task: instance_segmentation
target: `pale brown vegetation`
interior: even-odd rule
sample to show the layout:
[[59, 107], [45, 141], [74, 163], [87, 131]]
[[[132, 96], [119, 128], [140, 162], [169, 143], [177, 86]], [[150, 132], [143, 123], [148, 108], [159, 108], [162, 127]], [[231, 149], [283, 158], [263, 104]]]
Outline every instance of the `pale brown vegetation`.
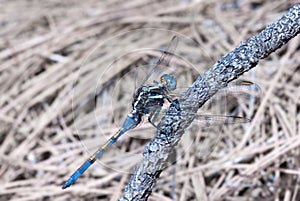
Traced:
[[[152, 57], [160, 55], [154, 51], [148, 55], [132, 54], [117, 63], [112, 70], [107, 70], [112, 62], [124, 54], [140, 48], [158, 48], [167, 44], [173, 35], [164, 30], [171, 30], [196, 40], [201, 45], [181, 44], [178, 48], [182, 56], [204, 72], [223, 55], [232, 50], [242, 41], [255, 34], [286, 12], [291, 5], [284, 1], [261, 1], [257, 0], [243, 1], [206, 1], [195, 2], [181, 1], [97, 1], [93, 0], [81, 1], [76, 0], [26, 1], [0, 1], [0, 57], [1, 61], [0, 70], [0, 144], [0, 200], [117, 200], [121, 195], [130, 175], [142, 156], [143, 148], [151, 136], [144, 136], [142, 131], [153, 129], [151, 125], [145, 124], [120, 139], [116, 146], [105, 154], [100, 163], [96, 164], [85, 173], [70, 190], [62, 191], [61, 186], [66, 179], [85, 159], [115, 131], [130, 108], [130, 100], [135, 83], [134, 78], [124, 77], [136, 66], [153, 62]], [[178, 159], [176, 164], [165, 170], [149, 200], [173, 200], [172, 187], [174, 185], [177, 200], [215, 200], [221, 197], [227, 200], [300, 200], [299, 186], [300, 103], [299, 37], [296, 37], [249, 72], [242, 77], [259, 85], [262, 91], [260, 98], [253, 101], [238, 101], [242, 113], [253, 121], [249, 124], [223, 127], [221, 140], [209, 155], [203, 153], [203, 147], [208, 147], [198, 137], [185, 136], [178, 148]], [[191, 84], [196, 74], [189, 75], [187, 70], [180, 69]], [[100, 95], [96, 109], [93, 101], [95, 92]], [[152, 31], [144, 28], [159, 28]], [[118, 84], [121, 80], [128, 85]]]

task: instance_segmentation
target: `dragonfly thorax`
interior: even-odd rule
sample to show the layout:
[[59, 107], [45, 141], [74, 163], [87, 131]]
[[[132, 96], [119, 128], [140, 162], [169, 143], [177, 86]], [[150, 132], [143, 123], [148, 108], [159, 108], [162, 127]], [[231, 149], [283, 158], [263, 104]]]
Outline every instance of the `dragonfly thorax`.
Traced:
[[134, 97], [134, 99], [132, 103], [132, 114], [138, 114], [142, 115], [146, 114], [150, 114], [154, 111], [162, 107], [164, 103], [164, 99], [165, 99], [167, 95], [167, 91], [164, 85], [158, 84], [159, 85], [151, 86], [143, 86], [138, 89]]

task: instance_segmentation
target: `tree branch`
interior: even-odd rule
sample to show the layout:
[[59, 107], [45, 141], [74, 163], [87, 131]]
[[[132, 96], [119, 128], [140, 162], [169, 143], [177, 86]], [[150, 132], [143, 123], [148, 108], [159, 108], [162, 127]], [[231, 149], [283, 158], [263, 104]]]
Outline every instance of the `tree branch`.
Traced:
[[184, 133], [184, 129], [190, 125], [193, 119], [192, 115], [186, 115], [195, 112], [220, 89], [227, 86], [227, 84], [252, 68], [262, 59], [266, 57], [298, 34], [300, 30], [300, 4], [297, 4], [278, 20], [272, 24], [268, 26], [260, 33], [256, 36], [254, 36], [243, 42], [233, 51], [224, 56], [208, 71], [201, 77], [199, 76], [197, 79], [185, 94], [179, 98], [180, 106], [185, 105], [188, 103], [189, 107], [178, 108], [176, 104], [171, 104], [167, 114], [161, 121], [156, 137], [151, 141], [146, 146], [143, 154], [144, 158], [141, 165], [136, 169], [129, 182], [126, 188], [123, 197], [119, 200], [147, 200], [161, 172], [168, 166], [168, 162], [177, 144]]

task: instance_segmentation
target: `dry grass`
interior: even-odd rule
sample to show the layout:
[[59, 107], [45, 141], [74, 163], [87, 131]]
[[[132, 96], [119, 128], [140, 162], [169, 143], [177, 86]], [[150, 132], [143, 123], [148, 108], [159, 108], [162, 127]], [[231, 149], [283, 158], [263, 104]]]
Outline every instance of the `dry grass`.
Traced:
[[[121, 138], [114, 148], [106, 153], [101, 161], [88, 170], [69, 190], [61, 191], [61, 186], [70, 174], [100, 145], [115, 131], [130, 108], [130, 100], [135, 84], [133, 68], [155, 61], [160, 54], [156, 51], [135, 50], [143, 48], [159, 48], [165, 46], [174, 34], [165, 30], [170, 30], [196, 40], [200, 45], [183, 38], [176, 51], [182, 58], [175, 58], [171, 61], [178, 67], [177, 71], [186, 80], [181, 82], [188, 86], [195, 77], [188, 65], [183, 63], [183, 59], [196, 66], [198, 71], [204, 72], [223, 55], [232, 50], [241, 42], [278, 18], [291, 6], [284, 1], [240, 0], [236, 5], [229, 1], [205, 1], [199, 2], [177, 1], [98, 1], [94, 0], [40, 1], [4, 1], [0, 2], [0, 60], [0, 92], [0, 162], [0, 200], [118, 200], [133, 169], [140, 161], [144, 145], [153, 136], [143, 136], [144, 129], [155, 130], [146, 123]], [[250, 124], [232, 125], [222, 128], [221, 140], [209, 155], [204, 147], [210, 147], [215, 140], [203, 142], [202, 138], [196, 135], [186, 135], [178, 147], [178, 159], [176, 164], [164, 172], [149, 200], [252, 200], [300, 200], [300, 170], [299, 146], [300, 142], [300, 105], [299, 37], [296, 37], [281, 49], [263, 61], [254, 69], [244, 75], [243, 79], [251, 80], [260, 86], [263, 95], [258, 99], [237, 101], [239, 113], [253, 119]], [[96, 108], [93, 101], [95, 93], [99, 95]]]

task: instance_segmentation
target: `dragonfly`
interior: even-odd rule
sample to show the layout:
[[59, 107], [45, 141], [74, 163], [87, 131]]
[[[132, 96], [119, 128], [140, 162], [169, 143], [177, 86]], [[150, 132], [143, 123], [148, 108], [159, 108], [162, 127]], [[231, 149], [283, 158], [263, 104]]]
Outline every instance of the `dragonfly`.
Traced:
[[[166, 100], [172, 103], [172, 98], [168, 95], [170, 91], [175, 90], [177, 82], [175, 77], [167, 74], [163, 74], [160, 78], [160, 82], [155, 81], [154, 85], [140, 86], [137, 90], [132, 103], [132, 110], [127, 116], [121, 128], [108, 140], [76, 170], [63, 185], [61, 189], [65, 189], [71, 186], [94, 162], [102, 156], [104, 152], [112, 146], [125, 132], [134, 128], [141, 122], [143, 116], [148, 114], [149, 115], [148, 119], [150, 123], [154, 121], [150, 120], [155, 118]], [[173, 37], [171, 42], [168, 47], [163, 53], [156, 65], [149, 74], [154, 71], [156, 67], [164, 63], [169, 63], [172, 56], [172, 52], [176, 49], [178, 39], [177, 37]], [[147, 75], [142, 83], [146, 81], [148, 77]]]
[[[173, 56], [178, 43], [178, 37], [174, 36], [169, 44], [167, 48], [162, 54], [158, 61], [142, 81], [140, 86], [136, 91], [133, 97], [132, 106], [132, 110], [128, 114], [123, 124], [119, 130], [109, 139], [101, 146], [71, 175], [67, 181], [63, 184], [62, 189], [65, 189], [69, 187], [74, 184], [79, 177], [115, 143], [123, 134], [129, 130], [133, 129], [141, 123], [142, 119], [145, 115], [148, 115], [148, 120], [151, 124], [157, 128], [155, 122], [160, 114], [163, 106], [166, 101], [172, 104], [179, 104], [177, 98], [174, 102], [174, 95], [172, 92], [177, 88], [177, 83], [176, 76], [169, 74], [162, 74], [160, 78], [159, 82], [154, 80], [152, 84], [146, 85], [142, 84], [148, 80], [152, 73], [158, 70], [158, 66], [163, 66], [163, 68], [169, 65], [170, 61]], [[203, 119], [206, 121], [216, 120], [217, 121], [221, 121], [225, 123], [241, 123], [248, 122], [248, 120], [242, 117], [230, 116], [225, 116], [217, 115], [219, 116], [210, 117], [202, 115], [196, 115], [196, 118]], [[252, 85], [252, 82], [245, 81], [237, 83], [240, 85]]]

